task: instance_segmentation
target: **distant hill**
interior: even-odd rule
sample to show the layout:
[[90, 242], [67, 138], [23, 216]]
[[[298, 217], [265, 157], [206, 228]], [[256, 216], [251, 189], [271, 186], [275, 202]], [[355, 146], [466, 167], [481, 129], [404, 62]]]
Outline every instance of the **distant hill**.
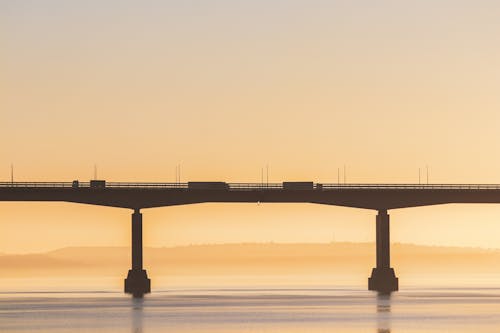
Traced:
[[[144, 266], [157, 284], [161, 282], [166, 285], [187, 284], [233, 283], [250, 281], [263, 284], [268, 283], [312, 283], [322, 284], [343, 281], [347, 283], [364, 283], [375, 262], [375, 245], [371, 243], [358, 243], [339, 242], [326, 244], [277, 244], [273, 243], [253, 244], [224, 244], [183, 246], [166, 248], [144, 248]], [[121, 281], [130, 267], [130, 249], [125, 247], [71, 247], [40, 254], [16, 255], [0, 255], [1, 278], [24, 278], [43, 277], [94, 278], [107, 277]], [[413, 245], [409, 244], [393, 244], [391, 248], [392, 264], [400, 278], [407, 281], [413, 280], [419, 282], [444, 275], [460, 278], [481, 274], [498, 275], [500, 284], [500, 250], [491, 250], [475, 248], [443, 247]]]

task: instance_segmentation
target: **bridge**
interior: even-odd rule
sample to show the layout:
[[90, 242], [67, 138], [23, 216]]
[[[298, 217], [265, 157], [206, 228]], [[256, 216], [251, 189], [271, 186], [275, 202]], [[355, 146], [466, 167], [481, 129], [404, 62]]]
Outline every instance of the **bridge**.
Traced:
[[376, 210], [376, 264], [368, 280], [368, 289], [382, 293], [397, 291], [399, 287], [398, 280], [390, 263], [390, 234], [388, 210], [393, 209], [453, 203], [500, 203], [500, 185], [494, 184], [333, 184], [306, 182], [261, 183], [190, 182], [186, 183], [144, 183], [106, 182], [102, 180], [95, 180], [88, 182], [0, 182], [0, 201], [58, 201], [132, 209], [132, 260], [131, 267], [124, 282], [124, 291], [140, 298], [151, 291], [150, 280], [143, 266], [142, 221], [141, 209], [159, 207], [212, 202], [267, 203], [310, 203]]

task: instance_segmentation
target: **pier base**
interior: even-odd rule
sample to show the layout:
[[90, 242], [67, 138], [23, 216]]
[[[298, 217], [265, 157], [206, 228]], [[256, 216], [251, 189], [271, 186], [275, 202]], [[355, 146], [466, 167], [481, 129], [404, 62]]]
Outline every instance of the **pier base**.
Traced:
[[393, 292], [398, 290], [398, 279], [396, 276], [393, 268], [373, 268], [372, 272], [371, 277], [368, 278], [368, 289], [373, 291], [377, 291], [385, 294]]
[[151, 292], [151, 282], [147, 275], [146, 270], [138, 270], [132, 269], [128, 271], [127, 277], [124, 281], [125, 285], [124, 288], [125, 293], [131, 294], [137, 298], [143, 297], [144, 294]]

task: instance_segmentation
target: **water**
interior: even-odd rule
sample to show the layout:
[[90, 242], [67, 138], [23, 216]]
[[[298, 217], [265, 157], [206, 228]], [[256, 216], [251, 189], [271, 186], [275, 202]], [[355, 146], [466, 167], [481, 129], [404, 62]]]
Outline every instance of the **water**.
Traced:
[[381, 296], [364, 290], [344, 288], [340, 289], [219, 289], [158, 291], [141, 299], [134, 299], [117, 292], [44, 292], [0, 293], [0, 332], [51, 332], [55, 333], [78, 332], [116, 332], [139, 333], [174, 332], [267, 332], [374, 332], [378, 333], [415, 332], [500, 332], [500, 288], [445, 288], [410, 289], [401, 291], [389, 296]]

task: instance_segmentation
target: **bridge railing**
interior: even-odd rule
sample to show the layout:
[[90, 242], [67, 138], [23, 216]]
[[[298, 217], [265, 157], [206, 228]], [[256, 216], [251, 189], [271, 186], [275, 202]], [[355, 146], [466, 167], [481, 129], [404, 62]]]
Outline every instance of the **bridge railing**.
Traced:
[[321, 184], [321, 188], [324, 190], [351, 189], [391, 189], [395, 190], [399, 189], [420, 190], [434, 190], [432, 189], [441, 190], [496, 190], [500, 189], [500, 184]]
[[[500, 190], [500, 184], [365, 184], [361, 184], [316, 183], [309, 189], [319, 191], [355, 189], [390, 189], [431, 190], [435, 189], [446, 190], [491, 190], [496, 189]], [[188, 183], [163, 183], [141, 182], [107, 182], [105, 188], [140, 189], [180, 189], [189, 190]], [[73, 182], [0, 182], [0, 188], [12, 187], [19, 188], [74, 188]], [[263, 190], [268, 191], [283, 190], [283, 183], [227, 183], [227, 189], [230, 191], [248, 191]], [[90, 182], [79, 182], [77, 188], [90, 188]]]
[[[34, 188], [64, 188], [68, 187], [71, 188], [72, 186], [72, 182], [0, 182], [0, 187], [18, 187], [25, 188], [23, 187]], [[84, 183], [79, 183], [82, 184]]]
[[[73, 187], [82, 188], [90, 188], [91, 186], [90, 182], [79, 182], [76, 187], [72, 182], [0, 182], [0, 187], [9, 187], [32, 188], [75, 188]], [[139, 182], [135, 183], [127, 182], [107, 182], [105, 185], [106, 188], [178, 188], [182, 189], [183, 188], [187, 189], [189, 184], [185, 183], [157, 183]]]
[[[374, 184], [352, 183], [348, 184], [328, 183], [317, 183], [312, 186], [311, 190], [331, 190], [354, 189], [431, 189], [449, 189], [454, 190], [461, 189], [465, 190], [472, 189], [476, 190], [479, 189], [500, 189], [500, 184]], [[229, 190], [284, 190], [282, 183], [235, 183], [228, 183]]]
[[460, 189], [465, 190], [472, 189], [476, 190], [487, 189], [500, 189], [500, 184], [353, 184], [339, 184], [331, 183], [329, 184], [321, 184], [322, 189], [326, 190], [335, 189], [428, 189], [446, 189], [455, 190]]
[[119, 182], [108, 182], [107, 184], [106, 182], [106, 187], [117, 188], [160, 188], [183, 189], [187, 189], [188, 187], [188, 183], [157, 183], [139, 182], [135, 183]]

